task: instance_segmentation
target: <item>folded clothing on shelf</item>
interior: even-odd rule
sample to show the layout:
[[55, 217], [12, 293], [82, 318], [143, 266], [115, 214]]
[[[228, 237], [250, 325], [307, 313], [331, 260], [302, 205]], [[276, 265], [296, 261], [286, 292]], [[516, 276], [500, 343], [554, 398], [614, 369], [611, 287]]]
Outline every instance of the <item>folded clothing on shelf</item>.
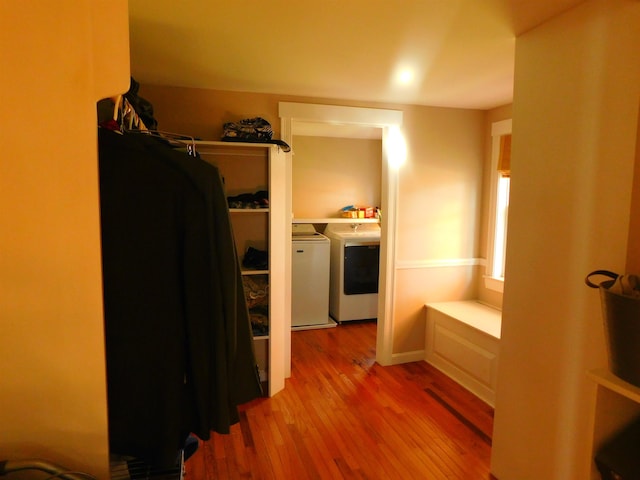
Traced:
[[268, 208], [269, 204], [268, 195], [268, 191], [261, 190], [254, 193], [244, 193], [239, 195], [227, 197], [228, 204], [229, 208], [251, 209], [260, 208]]
[[255, 270], [268, 270], [268, 251], [259, 250], [253, 247], [249, 247], [246, 252], [242, 261], [242, 266], [245, 268]]
[[252, 329], [253, 336], [264, 336], [269, 335], [268, 307], [269, 306], [258, 306], [249, 309], [250, 320]]
[[272, 139], [273, 131], [269, 122], [261, 117], [255, 117], [233, 122], [227, 122], [223, 124], [223, 133], [222, 140], [237, 139], [247, 141], [268, 141]]
[[256, 117], [241, 120], [237, 122], [227, 122], [223, 124], [223, 130], [222, 141], [236, 142], [267, 143], [277, 145], [285, 152], [289, 152], [291, 148], [286, 142], [272, 138], [273, 132], [271, 125], [268, 121], [260, 117]]
[[269, 331], [268, 310], [269, 310], [268, 301], [268, 279], [267, 275], [252, 275], [243, 277], [244, 290], [250, 317], [253, 334], [255, 336], [261, 336], [268, 335]]

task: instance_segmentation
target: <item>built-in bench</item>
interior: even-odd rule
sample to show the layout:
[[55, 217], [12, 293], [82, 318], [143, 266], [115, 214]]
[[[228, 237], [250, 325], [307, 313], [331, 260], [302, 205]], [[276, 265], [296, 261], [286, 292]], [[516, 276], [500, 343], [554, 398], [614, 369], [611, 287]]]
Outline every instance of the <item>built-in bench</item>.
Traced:
[[492, 406], [494, 405], [501, 329], [501, 311], [472, 300], [470, 301], [438, 302], [426, 304], [426, 349], [425, 360], [452, 378]]

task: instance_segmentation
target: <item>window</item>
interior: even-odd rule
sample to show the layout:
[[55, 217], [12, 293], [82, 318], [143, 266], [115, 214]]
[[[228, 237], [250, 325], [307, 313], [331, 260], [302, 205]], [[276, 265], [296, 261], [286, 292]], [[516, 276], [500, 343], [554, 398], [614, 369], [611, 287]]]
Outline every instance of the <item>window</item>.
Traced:
[[510, 177], [501, 175], [498, 179], [495, 221], [493, 253], [491, 276], [504, 279], [504, 265], [506, 246], [507, 220], [508, 216]]
[[507, 235], [510, 183], [511, 123], [511, 119], [492, 124], [492, 163], [489, 230], [487, 261], [487, 269], [485, 277], [485, 286], [490, 289], [502, 292], [505, 274], [505, 259]]

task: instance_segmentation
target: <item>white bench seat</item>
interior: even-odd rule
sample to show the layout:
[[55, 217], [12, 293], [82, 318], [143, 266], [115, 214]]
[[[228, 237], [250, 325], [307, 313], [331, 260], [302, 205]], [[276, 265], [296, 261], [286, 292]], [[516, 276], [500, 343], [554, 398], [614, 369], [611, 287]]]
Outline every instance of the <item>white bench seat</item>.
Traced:
[[468, 301], [438, 302], [426, 304], [426, 349], [425, 360], [455, 380], [489, 404], [494, 406], [498, 362], [499, 358], [499, 344], [501, 328], [501, 311], [472, 300]]

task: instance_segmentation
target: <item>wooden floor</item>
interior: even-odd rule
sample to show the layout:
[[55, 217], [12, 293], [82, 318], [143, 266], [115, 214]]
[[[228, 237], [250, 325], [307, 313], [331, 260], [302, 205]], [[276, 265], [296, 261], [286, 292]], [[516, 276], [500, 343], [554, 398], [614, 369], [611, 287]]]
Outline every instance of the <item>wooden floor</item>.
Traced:
[[375, 363], [375, 323], [350, 323], [329, 329], [300, 331], [292, 333], [292, 377], [286, 381], [285, 390], [270, 398], [260, 399], [241, 407], [241, 422], [233, 426], [231, 435], [214, 435], [211, 440], [201, 443], [197, 453], [186, 462], [186, 480], [233, 479], [454, 479], [472, 480], [493, 478], [489, 473], [493, 409], [424, 362], [382, 367]]

